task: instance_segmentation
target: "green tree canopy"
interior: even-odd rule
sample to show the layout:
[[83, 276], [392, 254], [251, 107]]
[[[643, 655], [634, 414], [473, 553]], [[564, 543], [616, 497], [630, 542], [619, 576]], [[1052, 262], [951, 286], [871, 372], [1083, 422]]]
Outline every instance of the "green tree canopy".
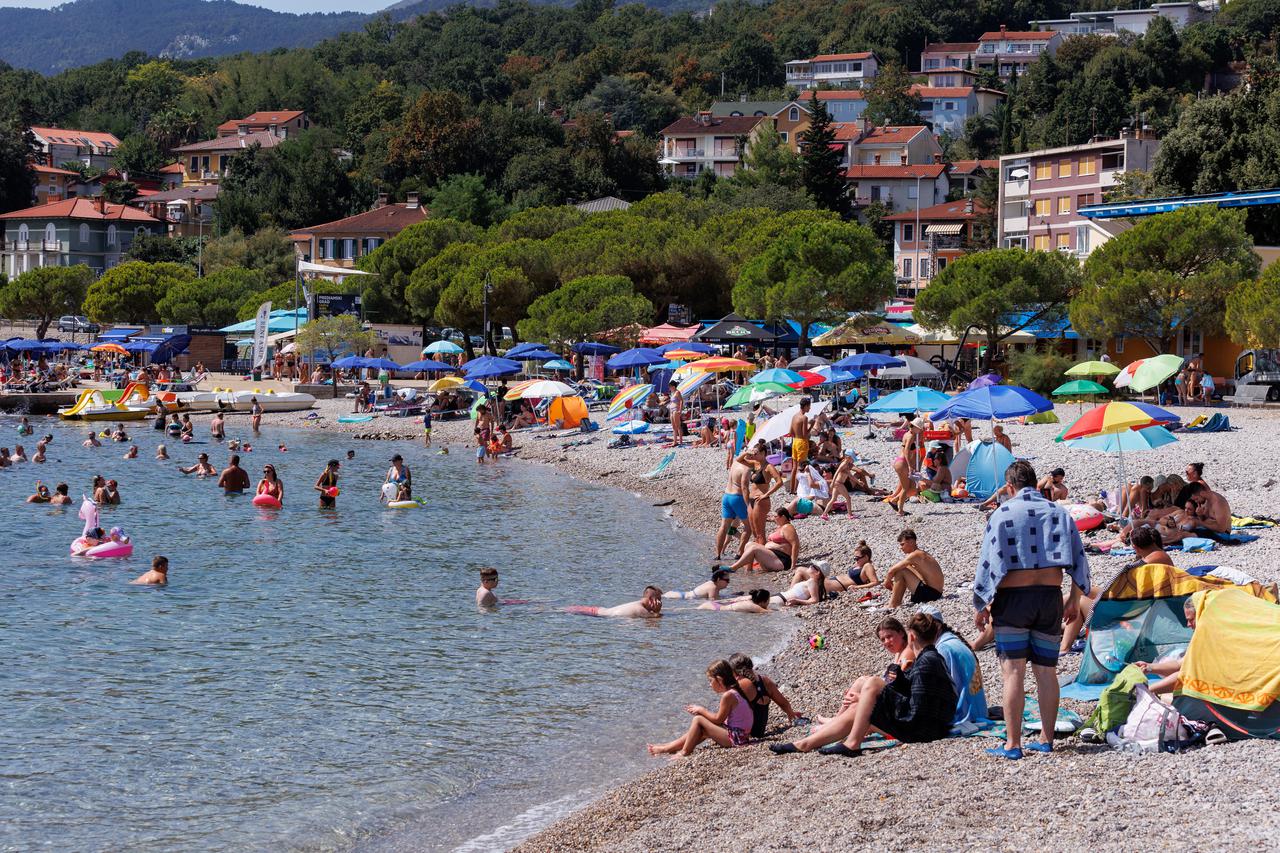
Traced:
[[519, 322], [519, 333], [526, 340], [541, 340], [549, 342], [577, 342], [603, 331], [632, 324], [652, 322], [653, 306], [642, 296], [636, 294], [630, 280], [621, 275], [590, 275], [571, 280], [559, 288], [538, 298], [530, 305], [527, 318]]
[[34, 150], [33, 137], [17, 122], [0, 124], [0, 213], [21, 209], [31, 206], [35, 176], [30, 166], [31, 158]]
[[430, 195], [430, 208], [433, 216], [465, 222], [484, 228], [499, 222], [506, 217], [507, 209], [501, 197], [487, 187], [482, 177], [475, 174], [457, 174], [443, 181]]
[[203, 250], [204, 270], [208, 275], [229, 268], [246, 269], [261, 272], [269, 283], [277, 283], [295, 278], [296, 254], [288, 234], [280, 228], [263, 228], [247, 236], [237, 230], [208, 241]]
[[162, 322], [217, 328], [236, 322], [241, 305], [255, 295], [259, 295], [268, 288], [268, 278], [260, 271], [234, 267], [226, 267], [206, 277], [194, 278], [174, 284], [156, 306]]
[[810, 124], [801, 134], [802, 179], [804, 187], [820, 208], [832, 211], [847, 219], [851, 214], [851, 205], [848, 193], [848, 185], [841, 167], [842, 154], [836, 142], [832, 116], [825, 103], [815, 94], [810, 107]]
[[786, 231], [766, 249], [747, 264], [733, 290], [733, 306], [739, 312], [772, 320], [791, 319], [800, 325], [801, 348], [807, 345], [809, 330], [813, 323], [838, 321], [851, 312], [868, 310], [877, 307], [895, 291], [892, 261], [880, 241], [865, 227], [852, 223], [819, 222], [800, 225]]
[[99, 322], [119, 322], [152, 323], [161, 321], [157, 306], [172, 288], [195, 278], [195, 271], [188, 266], [169, 262], [151, 263], [130, 260], [108, 270], [89, 286], [84, 303], [84, 311], [92, 319]]
[[1280, 347], [1280, 265], [1272, 264], [1258, 278], [1245, 281], [1236, 287], [1227, 298], [1224, 326], [1232, 340], [1246, 347]]
[[988, 342], [987, 364], [999, 342], [1021, 329], [1058, 320], [1065, 314], [1067, 304], [1078, 288], [1080, 271], [1074, 259], [1057, 252], [1030, 252], [1020, 249], [995, 249], [962, 256], [947, 265], [919, 295], [915, 308], [916, 318], [929, 329], [949, 328], [961, 333], [973, 329], [984, 333]]
[[377, 337], [373, 331], [364, 329], [359, 319], [348, 314], [329, 317], [321, 317], [310, 321], [300, 328], [296, 340], [297, 348], [303, 355], [321, 357], [331, 361], [345, 354], [355, 353], [361, 354], [377, 343]]
[[865, 108], [863, 117], [874, 125], [881, 126], [922, 124], [921, 111], [923, 104], [919, 96], [912, 91], [913, 80], [902, 64], [891, 62], [881, 68], [865, 91]]
[[92, 270], [82, 264], [68, 267], [52, 266], [32, 269], [0, 285], [0, 316], [12, 318], [36, 318], [36, 338], [44, 338], [52, 323], [65, 314], [78, 314], [94, 277]]
[[1170, 352], [1175, 336], [1185, 327], [1210, 334], [1221, 330], [1227, 295], [1243, 282], [1255, 276], [1260, 263], [1245, 227], [1245, 212], [1206, 206], [1196, 206], [1140, 219], [1136, 225], [1095, 249], [1084, 265], [1084, 286], [1069, 308], [1072, 324], [1078, 331], [1101, 339], [1124, 335], [1141, 338], [1156, 352]]
[[143, 233], [135, 237], [127, 253], [127, 260], [149, 262], [170, 262], [186, 264], [195, 270], [199, 254], [199, 237], [173, 237]]
[[415, 272], [451, 244], [477, 242], [482, 239], [483, 231], [471, 224], [449, 219], [432, 218], [409, 226], [359, 262], [360, 268], [375, 273], [364, 285], [364, 309], [367, 316], [382, 322], [430, 322], [440, 293], [434, 290], [410, 291], [410, 284]]

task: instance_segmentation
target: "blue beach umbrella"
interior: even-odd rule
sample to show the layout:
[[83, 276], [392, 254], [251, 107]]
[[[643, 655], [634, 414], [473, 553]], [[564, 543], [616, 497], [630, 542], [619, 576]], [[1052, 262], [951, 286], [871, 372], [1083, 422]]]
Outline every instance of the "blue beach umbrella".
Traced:
[[654, 364], [660, 364], [668, 361], [665, 357], [652, 349], [637, 347], [610, 357], [606, 363], [607, 369], [616, 370], [637, 367], [643, 367]]
[[782, 368], [772, 368], [758, 372], [748, 380], [750, 384], [773, 383], [788, 385], [804, 382], [806, 378], [794, 371]]
[[503, 356], [509, 360], [530, 361], [544, 361], [558, 358], [557, 354], [549, 350], [542, 348], [537, 349], [527, 349], [514, 355], [509, 351]]
[[515, 374], [520, 372], [521, 366], [519, 362], [508, 359], [492, 356], [481, 356], [462, 365], [465, 376], [470, 379], [483, 379]]
[[441, 340], [433, 343], [424, 348], [423, 354], [459, 354], [463, 352], [463, 348], [451, 341]]
[[665, 344], [656, 348], [658, 352], [665, 355], [667, 351], [676, 350], [684, 350], [692, 352], [696, 352], [709, 355], [715, 352], [714, 347], [703, 343], [689, 341], [691, 342], [676, 342]]
[[560, 358], [556, 358], [545, 362], [542, 368], [553, 371], [571, 371], [573, 368], [572, 364], [566, 360]]
[[1069, 447], [1111, 454], [1151, 450], [1168, 444], [1177, 442], [1177, 438], [1163, 426], [1156, 425], [1137, 430], [1128, 430], [1123, 432], [1094, 435], [1076, 439], [1070, 439], [1065, 442]]
[[1052, 402], [1029, 390], [1018, 386], [994, 385], [966, 391], [954, 397], [931, 415], [934, 420], [945, 420], [957, 418], [967, 418], [977, 420], [992, 420], [1027, 416], [1051, 410], [1053, 406]]
[[336, 359], [330, 366], [334, 369], [356, 369], [365, 367], [365, 359], [359, 356], [351, 355]]
[[850, 370], [868, 371], [874, 369], [905, 366], [905, 362], [901, 359], [876, 353], [859, 353], [834, 362], [833, 367]]
[[606, 344], [595, 342], [580, 342], [572, 346], [572, 350], [576, 353], [587, 355], [612, 355], [621, 352], [621, 348]]
[[482, 394], [488, 394], [488, 388], [482, 383], [474, 379], [468, 379], [458, 388], [463, 388]]
[[389, 359], [380, 357], [364, 358], [365, 363], [363, 366], [367, 368], [373, 369], [393, 371], [399, 371], [404, 369], [401, 365]]
[[538, 342], [525, 342], [516, 345], [506, 352], [505, 357], [512, 359], [522, 358], [526, 358], [525, 353], [528, 352], [545, 351], [549, 349], [548, 345]]
[[405, 371], [422, 372], [430, 373], [435, 372], [451, 372], [457, 369], [449, 365], [433, 360], [420, 360], [403, 365], [400, 369]]
[[947, 404], [951, 399], [947, 394], [923, 386], [914, 386], [886, 395], [867, 407], [867, 412], [934, 412]]

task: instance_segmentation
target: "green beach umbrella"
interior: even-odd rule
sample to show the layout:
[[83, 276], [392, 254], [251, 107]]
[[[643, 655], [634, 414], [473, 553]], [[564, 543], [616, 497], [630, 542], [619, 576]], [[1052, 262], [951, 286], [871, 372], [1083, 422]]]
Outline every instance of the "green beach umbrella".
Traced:
[[1065, 375], [1074, 377], [1085, 376], [1110, 376], [1119, 372], [1120, 368], [1109, 362], [1093, 360], [1083, 362], [1072, 367], [1065, 371]]
[[1163, 354], [1144, 359], [1135, 372], [1129, 386], [1130, 390], [1141, 393], [1154, 388], [1174, 374], [1182, 367], [1184, 360], [1181, 356], [1170, 354]]
[[775, 382], [763, 382], [743, 386], [737, 389], [723, 405], [728, 408], [759, 402], [795, 392], [795, 390], [787, 385]]
[[1051, 392], [1053, 396], [1072, 396], [1102, 394], [1109, 393], [1107, 388], [1095, 382], [1087, 380], [1075, 380], [1063, 384]]

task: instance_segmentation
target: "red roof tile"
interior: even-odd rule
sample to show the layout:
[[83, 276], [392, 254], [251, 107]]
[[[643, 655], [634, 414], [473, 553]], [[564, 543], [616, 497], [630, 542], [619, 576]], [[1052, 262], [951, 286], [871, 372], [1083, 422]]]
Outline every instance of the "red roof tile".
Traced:
[[120, 142], [114, 135], [110, 133], [51, 127], [38, 127], [34, 126], [30, 128], [32, 133], [48, 142], [58, 144], [84, 144], [86, 141], [95, 147], [106, 148], [114, 148], [119, 146]]
[[921, 133], [928, 133], [929, 129], [924, 126], [902, 126], [874, 127], [863, 133], [861, 123], [857, 122], [834, 123], [835, 139], [845, 141], [856, 141], [860, 144], [905, 144]]
[[965, 98], [974, 92], [974, 87], [936, 87], [917, 84], [912, 84], [911, 91], [915, 94], [922, 97]]
[[410, 225], [425, 220], [429, 215], [429, 211], [424, 207], [410, 208], [403, 204], [389, 204], [335, 221], [293, 231], [290, 235], [296, 239], [319, 235], [373, 234], [397, 233]]
[[262, 124], [266, 125], [273, 124], [283, 124], [304, 115], [304, 111], [298, 110], [280, 110], [276, 111], [258, 111], [235, 123], [253, 125]]
[[825, 101], [829, 101], [838, 100], [842, 101], [855, 100], [863, 100], [865, 96], [863, 92], [859, 90], [824, 90], [826, 91], [813, 90], [801, 94], [799, 99], [804, 100], [806, 99], [811, 100], [816, 96]]
[[946, 169], [946, 164], [921, 164], [917, 165], [855, 165], [847, 167], [845, 175], [847, 179], [852, 180], [875, 178], [930, 178], [935, 179], [944, 173]]
[[851, 60], [866, 60], [873, 56], [872, 52], [863, 52], [832, 54], [825, 54], [812, 57], [810, 62], [846, 61]]
[[[965, 220], [989, 213], [989, 209], [979, 201], [973, 200], [974, 209], [970, 211], [965, 210], [968, 200], [961, 200], [946, 202], [921, 209], [918, 213], [921, 220]], [[915, 209], [883, 217], [886, 220], [895, 220], [899, 221], [914, 220], [917, 215]]]
[[951, 172], [958, 174], [971, 174], [975, 172], [979, 169], [994, 170], [998, 167], [998, 160], [956, 160], [951, 163]]
[[78, 197], [54, 202], [0, 215], [0, 219], [64, 219], [133, 221], [134, 222], [159, 224], [159, 220], [139, 210], [128, 206], [109, 203], [105, 203], [105, 212], [100, 212], [92, 199]]
[[32, 164], [31, 167], [35, 172], [43, 174], [49, 174], [80, 177], [79, 173], [72, 171], [54, 167], [47, 166], [42, 164]]

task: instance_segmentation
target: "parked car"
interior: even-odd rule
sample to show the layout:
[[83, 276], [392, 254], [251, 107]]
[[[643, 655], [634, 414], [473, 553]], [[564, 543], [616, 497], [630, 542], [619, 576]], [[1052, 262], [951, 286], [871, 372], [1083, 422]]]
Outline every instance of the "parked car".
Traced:
[[99, 325], [91, 322], [85, 316], [65, 315], [58, 320], [58, 331], [76, 333], [80, 332], [92, 334], [97, 334], [101, 330]]

